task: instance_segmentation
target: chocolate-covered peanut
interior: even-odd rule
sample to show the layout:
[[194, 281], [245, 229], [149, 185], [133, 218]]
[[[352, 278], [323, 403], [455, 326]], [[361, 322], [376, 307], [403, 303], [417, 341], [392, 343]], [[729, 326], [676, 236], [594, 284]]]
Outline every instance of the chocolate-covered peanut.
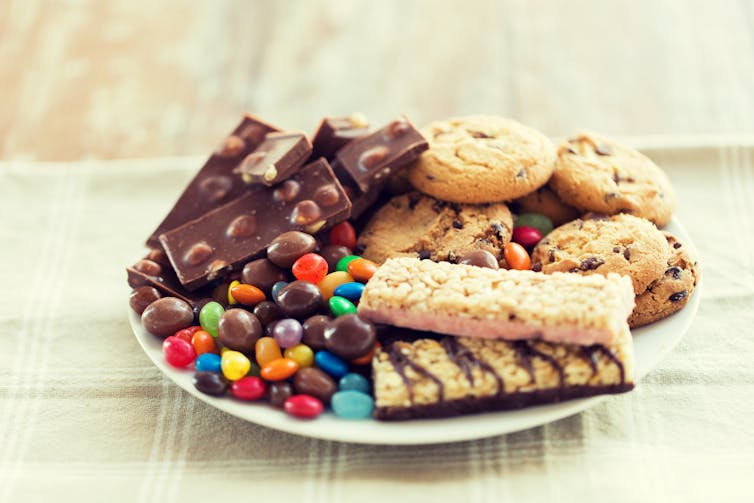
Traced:
[[327, 350], [343, 358], [349, 360], [355, 359], [366, 355], [374, 348], [376, 341], [376, 328], [372, 322], [363, 318], [356, 314], [348, 314], [339, 317], [327, 324], [324, 333], [325, 346]]
[[257, 341], [261, 336], [263, 331], [262, 325], [255, 315], [243, 309], [228, 309], [222, 316], [218, 323], [218, 338], [223, 345], [231, 349], [247, 354], [251, 354], [254, 350], [255, 345]]
[[178, 330], [185, 328], [191, 325], [194, 319], [194, 315], [193, 308], [186, 302], [180, 299], [172, 297], [166, 297], [157, 300], [148, 305], [142, 314], [142, 324], [147, 331], [156, 336], [165, 337], [170, 336]]
[[298, 280], [290, 283], [281, 289], [277, 297], [277, 304], [286, 316], [298, 319], [303, 319], [317, 313], [323, 306], [323, 301], [321, 293], [317, 286], [307, 281]]
[[303, 232], [297, 231], [289, 231], [281, 234], [275, 238], [267, 249], [267, 258], [274, 264], [285, 269], [290, 268], [297, 259], [305, 254], [313, 251], [316, 247], [316, 241], [314, 237]]
[[306, 367], [298, 370], [294, 377], [293, 384], [296, 392], [310, 395], [315, 397], [325, 403], [329, 403], [332, 396], [337, 390], [337, 385], [333, 379], [326, 373], [315, 367]]
[[160, 299], [162, 296], [156, 288], [147, 285], [135, 288], [131, 293], [129, 301], [130, 306], [137, 314], [141, 315], [148, 306], [153, 302]]
[[243, 283], [250, 284], [262, 290], [265, 294], [269, 296], [272, 285], [279, 281], [286, 281], [288, 278], [285, 272], [268, 259], [262, 258], [250, 262], [245, 265], [242, 272], [242, 279]]

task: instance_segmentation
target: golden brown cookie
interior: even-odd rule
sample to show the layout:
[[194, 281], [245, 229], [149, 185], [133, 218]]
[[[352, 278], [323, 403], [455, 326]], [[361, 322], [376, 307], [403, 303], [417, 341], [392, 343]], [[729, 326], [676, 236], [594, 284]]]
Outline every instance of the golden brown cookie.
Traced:
[[416, 192], [394, 197], [375, 213], [360, 234], [357, 247], [363, 249], [362, 256], [381, 264], [389, 257], [416, 257], [438, 261], [455, 261], [467, 252], [475, 250], [486, 250], [492, 253], [499, 261], [502, 257], [502, 249], [510, 240], [512, 228], [512, 216], [506, 205], [502, 203], [479, 205], [467, 205], [443, 202]]
[[681, 243], [676, 237], [669, 233], [664, 233], [671, 255], [667, 262], [667, 267], [661, 276], [651, 283], [643, 293], [636, 296], [634, 310], [628, 319], [629, 327], [636, 328], [660, 320], [682, 309], [687, 303], [698, 282], [700, 275], [698, 264], [688, 248]]
[[561, 201], [558, 197], [549, 187], [549, 185], [545, 185], [537, 190], [523, 197], [514, 200], [511, 204], [511, 210], [518, 214], [525, 213], [539, 213], [548, 217], [556, 227], [575, 219], [581, 215], [581, 212]]
[[511, 200], [529, 193], [546, 183], [554, 168], [556, 152], [549, 139], [537, 131], [512, 120], [491, 116], [480, 115], [449, 119], [433, 123], [422, 131], [431, 147], [423, 153], [419, 161], [409, 172], [409, 180], [417, 190], [441, 200], [462, 203], [485, 203]]
[[532, 253], [533, 269], [547, 273], [558, 272], [572, 272], [586, 275], [595, 274], [619, 273], [630, 277], [636, 294], [643, 293], [652, 281], [660, 277], [667, 267], [670, 251], [664, 236], [652, 223], [647, 220], [626, 214], [608, 216], [588, 213], [581, 218], [554, 229], [534, 249]]
[[591, 132], [583, 132], [559, 145], [557, 163], [550, 184], [562, 201], [580, 210], [598, 212], [606, 214], [627, 213], [648, 219], [660, 227], [668, 224], [676, 205], [675, 193], [665, 173], [651, 160], [632, 148]]

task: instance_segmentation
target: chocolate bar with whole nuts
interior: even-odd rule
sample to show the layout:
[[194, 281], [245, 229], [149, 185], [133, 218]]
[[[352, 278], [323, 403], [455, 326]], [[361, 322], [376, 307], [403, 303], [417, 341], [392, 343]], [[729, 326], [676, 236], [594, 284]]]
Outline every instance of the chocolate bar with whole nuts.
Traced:
[[271, 186], [290, 178], [306, 161], [312, 151], [312, 146], [308, 138], [301, 132], [268, 133], [264, 140], [253, 152], [246, 156], [239, 166], [235, 169], [246, 183], [260, 183], [267, 186]]
[[337, 151], [350, 142], [367, 134], [369, 130], [369, 124], [367, 119], [363, 114], [355, 113], [345, 117], [326, 117], [321, 120], [312, 138], [313, 151], [311, 159], [313, 160], [320, 157], [324, 157], [329, 160], [333, 159]]

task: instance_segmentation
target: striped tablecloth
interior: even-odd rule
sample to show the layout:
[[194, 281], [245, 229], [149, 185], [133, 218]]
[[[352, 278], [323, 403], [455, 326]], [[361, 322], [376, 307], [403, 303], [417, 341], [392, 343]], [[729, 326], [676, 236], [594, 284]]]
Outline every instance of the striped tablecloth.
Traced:
[[754, 138], [732, 140], [704, 139], [634, 141], [667, 170], [680, 195], [679, 218], [694, 238], [704, 266], [702, 301], [698, 316], [682, 343], [630, 394], [612, 397], [586, 412], [541, 427], [478, 441], [426, 446], [369, 446], [316, 440], [270, 430], [227, 415], [191, 397], [169, 381], [150, 363], [131, 333], [126, 315], [128, 289], [123, 268], [143, 254], [141, 243], [203, 160], [190, 158], [48, 164], [0, 162], [1, 265], [0, 321], [0, 501], [262, 501], [266, 499], [313, 502], [430, 501], [754, 501], [754, 334]]

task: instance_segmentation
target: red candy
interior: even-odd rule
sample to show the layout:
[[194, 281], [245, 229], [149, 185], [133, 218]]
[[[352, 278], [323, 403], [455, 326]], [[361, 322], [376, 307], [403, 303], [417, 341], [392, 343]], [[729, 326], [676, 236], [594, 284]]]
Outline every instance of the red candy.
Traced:
[[542, 238], [541, 232], [537, 228], [526, 226], [514, 228], [512, 235], [512, 240], [517, 243], [528, 249], [532, 249]]
[[184, 339], [174, 336], [169, 336], [163, 342], [162, 349], [165, 360], [172, 366], [180, 368], [190, 365], [196, 359], [196, 353], [192, 345]]
[[266, 394], [267, 387], [264, 381], [258, 377], [254, 376], [247, 376], [235, 381], [231, 385], [231, 392], [233, 396], [239, 399], [252, 401], [261, 399]]
[[332, 228], [330, 232], [330, 243], [333, 245], [339, 245], [344, 246], [352, 250], [356, 247], [356, 232], [350, 222], [344, 221]]
[[194, 335], [197, 331], [202, 330], [202, 326], [192, 326], [176, 331], [172, 336], [177, 337], [187, 342], [191, 343]]
[[296, 260], [292, 267], [292, 274], [299, 280], [307, 281], [316, 284], [320, 282], [327, 274], [328, 270], [328, 266], [326, 260], [318, 254], [312, 253], [307, 253]]
[[310, 395], [302, 394], [297, 394], [286, 399], [283, 405], [286, 412], [291, 415], [302, 418], [314, 418], [321, 414], [324, 408], [322, 401]]

